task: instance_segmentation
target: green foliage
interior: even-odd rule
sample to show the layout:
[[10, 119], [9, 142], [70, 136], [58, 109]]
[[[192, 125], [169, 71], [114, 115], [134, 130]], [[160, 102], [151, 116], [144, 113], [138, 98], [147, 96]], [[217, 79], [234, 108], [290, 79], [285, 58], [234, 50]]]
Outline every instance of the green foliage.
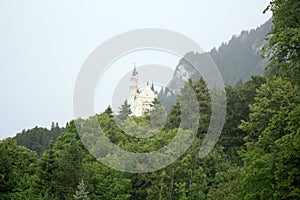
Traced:
[[[187, 124], [182, 124], [182, 114], [185, 115], [185, 113], [191, 113], [185, 116], [189, 116], [189, 120], [193, 122], [197, 119], [199, 120], [198, 131], [198, 136], [205, 134], [207, 131], [210, 120], [211, 109], [210, 100], [210, 96], [206, 84], [205, 80], [201, 77], [198, 81], [193, 81], [190, 78], [184, 85], [181, 90], [181, 92], [178, 96], [178, 100], [175, 105], [171, 107], [171, 110], [168, 116], [168, 119], [165, 128], [169, 130], [170, 129], [178, 128], [181, 124], [181, 127], [193, 127]], [[194, 111], [196, 111], [194, 107], [187, 108], [187, 105], [194, 106], [190, 104], [192, 96], [190, 94], [194, 92], [198, 102], [198, 107], [200, 116], [193, 116]], [[189, 91], [192, 89], [194, 91]]]
[[[224, 83], [228, 85], [232, 85], [236, 84], [239, 80], [246, 81], [250, 80], [252, 75], [263, 75], [265, 72], [265, 67], [268, 63], [268, 59], [262, 59], [260, 49], [265, 44], [263, 40], [270, 30], [272, 26], [272, 21], [270, 20], [264, 24], [257, 28], [249, 31], [243, 31], [238, 35], [233, 36], [228, 43], [223, 43], [217, 48], [213, 48], [209, 53], [209, 55], [212, 59], [218, 68], [222, 76]], [[182, 68], [187, 71], [190, 76], [194, 81], [198, 80], [202, 76], [195, 69], [187, 60], [192, 61], [194, 66], [203, 66], [210, 67], [211, 60], [208, 61], [208, 57], [205, 53], [203, 54], [192, 52], [188, 52], [180, 61], [177, 66], [175, 73], [182, 73]], [[170, 87], [173, 88], [178, 88], [178, 79], [174, 78], [171, 82]]]
[[199, 106], [199, 114], [200, 114], [199, 118], [198, 135], [202, 135], [206, 134], [210, 120], [211, 111], [211, 107], [210, 96], [205, 80], [201, 77], [200, 79], [194, 82], [193, 81], [192, 87], [196, 94]]
[[149, 112], [145, 113], [146, 119], [148, 119], [150, 122], [150, 128], [153, 129], [161, 130], [164, 126], [165, 125], [167, 116], [166, 111], [163, 107], [160, 101], [156, 98], [152, 101], [151, 105], [151, 109]]
[[113, 116], [113, 112], [111, 107], [109, 105], [106, 110], [103, 112], [105, 113], [111, 117]]
[[86, 190], [86, 186], [83, 181], [82, 179], [78, 186], [78, 190], [77, 188], [76, 193], [77, 194], [73, 195], [75, 200], [89, 200], [90, 198], [88, 196], [88, 192]]
[[271, 121], [264, 131], [262, 133], [257, 142], [247, 143], [247, 151], [243, 153], [244, 161], [245, 165], [244, 169], [244, 175], [243, 184], [247, 199], [299, 199], [300, 195], [298, 186], [300, 170], [298, 168], [296, 163], [299, 163], [299, 155], [296, 153], [299, 149], [299, 145], [300, 115], [300, 106], [298, 106], [293, 109], [288, 111], [286, 110], [282, 110], [277, 114], [273, 116]]
[[[118, 199], [143, 199], [179, 199], [183, 200], [194, 199], [223, 199], [228, 200], [251, 199], [300, 199], [300, 165], [300, 106], [298, 81], [299, 75], [299, 1], [272, 0], [268, 9], [272, 11], [274, 25], [268, 37], [270, 57], [270, 66], [279, 77], [270, 75], [269, 77], [254, 76], [247, 82], [243, 82], [247, 77], [246, 72], [236, 86], [226, 86], [227, 106], [226, 122], [219, 142], [206, 157], [199, 159], [198, 153], [210, 121], [211, 105], [209, 94], [204, 80], [193, 77], [184, 84], [177, 101], [171, 108], [164, 127], [160, 127], [163, 113], [162, 105], [157, 99], [153, 103], [153, 109], [143, 117], [130, 116], [130, 110], [127, 101], [122, 105], [118, 117], [123, 120], [117, 125], [110, 106], [102, 113], [85, 120], [81, 119], [74, 120], [67, 124], [66, 129], [53, 124], [50, 130], [37, 127], [19, 134], [14, 139], [10, 138], [0, 141], [0, 199], [6, 200], [41, 199], [51, 200], [74, 199], [101, 199], [105, 200]], [[178, 159], [165, 168], [150, 173], [131, 174], [120, 172], [106, 166], [95, 159], [86, 149], [87, 143], [97, 144], [102, 138], [90, 133], [98, 132], [98, 123], [109, 140], [121, 148], [133, 152], [150, 152], [161, 148], [170, 142], [180, 130], [190, 128], [199, 121], [197, 136], [188, 150]], [[251, 32], [244, 32], [238, 37], [234, 37], [228, 44], [224, 44], [217, 50], [212, 50], [211, 55], [224, 59], [223, 67], [230, 66], [233, 77], [226, 77], [227, 81], [237, 82], [235, 74], [243, 70], [240, 66], [253, 67], [258, 63], [257, 52], [253, 52], [252, 46], [261, 45], [255, 38], [262, 37], [270, 24]], [[197, 105], [201, 115], [193, 115], [182, 124], [182, 114], [193, 113], [195, 106], [183, 103], [190, 100], [193, 90], [197, 99]], [[128, 131], [141, 134], [156, 133], [148, 138], [137, 138], [133, 135], [127, 135]], [[106, 146], [97, 146], [91, 152], [99, 152], [99, 147], [105, 150]], [[237, 57], [227, 56], [225, 49]], [[192, 67], [182, 59], [181, 64]], [[205, 62], [194, 59], [197, 64]], [[179, 141], [177, 145], [183, 145], [183, 141]], [[80, 135], [76, 131], [81, 128]], [[193, 57], [194, 53], [186, 55]], [[157, 119], [154, 124], [151, 119]], [[80, 128], [74, 125], [80, 123]], [[147, 125], [152, 129], [146, 130]], [[247, 59], [243, 55], [250, 55]]]
[[240, 163], [241, 161], [240, 157], [236, 151], [241, 148], [245, 144], [244, 138], [247, 134], [247, 132], [242, 130], [238, 128], [242, 120], [249, 120], [249, 115], [250, 111], [249, 108], [249, 104], [253, 104], [256, 91], [262, 84], [266, 82], [265, 78], [261, 76], [252, 76], [251, 80], [241, 84], [242, 86], [241, 88], [237, 88], [232, 86], [226, 86], [227, 109], [226, 112], [226, 121], [222, 131], [222, 134], [218, 143], [223, 146], [225, 151], [235, 163]]
[[179, 128], [180, 123], [181, 119], [181, 111], [180, 104], [179, 102], [175, 102], [177, 103], [171, 107], [170, 113], [169, 113], [167, 118], [167, 122], [165, 126], [165, 128], [169, 130], [172, 129]]
[[[156, 150], [169, 143], [177, 133], [180, 120], [181, 106], [177, 102], [168, 116], [168, 123], [162, 130], [154, 129], [149, 131], [155, 131], [155, 136], [148, 138], [136, 138], [125, 133], [131, 129], [141, 134], [148, 134], [143, 128], [151, 125], [150, 119], [162, 115], [161, 104], [157, 100], [153, 102], [153, 110], [144, 117], [129, 116], [120, 124], [122, 129], [117, 125], [111, 112], [105, 112], [85, 120], [80, 119], [68, 123], [66, 131], [58, 137], [55, 143], [38, 158], [36, 154], [21, 146], [17, 146], [14, 140], [8, 139], [0, 142], [1, 163], [0, 168], [0, 199], [108, 199], [224, 199], [299, 199], [299, 189], [298, 185], [300, 172], [298, 168], [299, 160], [300, 115], [299, 98], [297, 94], [298, 89], [290, 83], [280, 78], [267, 79], [255, 75], [251, 80], [242, 84], [237, 88], [230, 86], [226, 87], [228, 104], [226, 124], [220, 141], [208, 156], [202, 159], [198, 159], [198, 153], [204, 137], [209, 122], [210, 108], [209, 94], [203, 79], [196, 81], [189, 81], [182, 91], [182, 102], [187, 100], [188, 87], [192, 87], [196, 95], [200, 112], [198, 134], [188, 151], [177, 160], [165, 168], [154, 172], [138, 174], [129, 174], [120, 172], [110, 168], [99, 162], [87, 151], [81, 141], [91, 141], [97, 143], [99, 139], [89, 132], [96, 131], [92, 123], [99, 123], [108, 138], [120, 148], [133, 152], [148, 152]], [[83, 132], [79, 137], [77, 128], [82, 128]], [[241, 125], [242, 130], [238, 128], [240, 121], [244, 120]], [[76, 128], [75, 123], [83, 125]], [[182, 127], [191, 127], [188, 123]], [[247, 138], [246, 145], [243, 138]], [[187, 110], [192, 109], [186, 106]]]
[[239, 167], [231, 165], [226, 171], [220, 172], [219, 172], [218, 176], [222, 177], [221, 182], [215, 187], [210, 188], [209, 193], [208, 191], [207, 199], [216, 200], [222, 199], [223, 200], [238, 200], [243, 199], [243, 190], [241, 186], [242, 175], [241, 171], [241, 167]]
[[276, 78], [274, 79], [270, 79], [267, 83], [262, 85], [258, 91], [257, 91], [254, 104], [250, 104], [250, 110], [251, 112], [249, 116], [249, 121], [242, 121], [240, 128], [250, 134], [247, 136], [248, 140], [252, 140], [256, 141], [258, 139], [259, 135], [268, 125], [272, 119], [274, 115], [279, 113], [282, 110], [288, 111], [295, 107], [299, 102], [299, 97], [297, 94], [298, 89], [291, 84], [291, 83], [280, 78]]
[[62, 127], [62, 128], [57, 125], [59, 124], [54, 125], [54, 122], [52, 122], [51, 129], [49, 130], [46, 128], [35, 127], [35, 128], [27, 130], [23, 130], [22, 132], [17, 134], [14, 138], [16, 140], [18, 145], [27, 147], [28, 148], [34, 151], [36, 151], [39, 156], [41, 156], [44, 151], [49, 149], [50, 147], [61, 133], [65, 132], [65, 128]]
[[122, 120], [124, 120], [132, 113], [130, 109], [130, 105], [129, 105], [127, 100], [126, 99], [119, 109], [118, 114], [118, 116], [117, 117]]
[[270, 58], [270, 64], [267, 66], [272, 69], [273, 73], [280, 76], [285, 78], [295, 84], [300, 85], [300, 47], [300, 16], [299, 12], [300, 6], [300, 2], [293, 0], [272, 0], [267, 8], [265, 12], [269, 10], [273, 12], [273, 26], [267, 38], [268, 44], [264, 49], [265, 56]]
[[268, 32], [271, 28], [272, 24], [271, 20], [270, 20], [258, 28], [254, 30], [248, 31], [243, 31], [237, 36], [233, 36], [231, 40], [227, 43], [222, 43], [220, 47], [216, 50], [215, 48], [210, 51], [210, 55], [218, 67], [222, 75], [224, 82], [228, 84], [232, 85], [236, 83], [241, 79], [243, 81], [248, 81], [252, 75], [263, 75], [265, 66], [267, 62], [267, 59], [262, 59], [261, 56], [260, 49], [263, 44], [263, 39]]
[[32, 195], [32, 188], [33, 182], [35, 177], [31, 175], [33, 175], [35, 171], [35, 167], [37, 159], [36, 153], [24, 147], [18, 146], [14, 140], [10, 138], [0, 141], [0, 199], [6, 200], [15, 199], [29, 199]]

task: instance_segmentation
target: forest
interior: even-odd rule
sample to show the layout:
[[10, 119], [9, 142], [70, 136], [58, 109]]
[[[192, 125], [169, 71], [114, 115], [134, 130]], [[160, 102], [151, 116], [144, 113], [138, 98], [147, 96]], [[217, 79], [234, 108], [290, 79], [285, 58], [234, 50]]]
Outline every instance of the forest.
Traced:
[[225, 124], [218, 142], [210, 153], [205, 158], [199, 158], [199, 149], [206, 135], [210, 120], [211, 108], [210, 94], [203, 78], [196, 80], [189, 79], [182, 88], [179, 97], [186, 97], [190, 86], [195, 91], [199, 106], [200, 115], [196, 118], [199, 122], [196, 137], [188, 150], [178, 159], [166, 167], [156, 171], [145, 173], [126, 173], [108, 167], [100, 162], [88, 151], [83, 143], [84, 139], [95, 140], [96, 144], [98, 139], [87, 134], [90, 130], [85, 130], [85, 135], [80, 135], [77, 130], [76, 123], [81, 122], [87, 124], [92, 123], [95, 118], [108, 138], [120, 148], [133, 152], [149, 152], [160, 148], [169, 143], [180, 128], [181, 114], [181, 106], [178, 101], [172, 106], [163, 127], [154, 137], [146, 138], [136, 138], [125, 133], [117, 124], [115, 118], [125, 120], [123, 126], [128, 129], [133, 128], [125, 122], [129, 120], [140, 126], [149, 125], [151, 117], [156, 116], [161, 112], [158, 99], [153, 102], [153, 109], [143, 117], [129, 116], [130, 110], [126, 100], [120, 108], [118, 114], [114, 114], [110, 107], [103, 112], [84, 120], [80, 119], [75, 119], [67, 123], [65, 128], [53, 123], [50, 129], [36, 127], [18, 134], [13, 138], [7, 138], [0, 141], [0, 200], [35, 200], [44, 199], [48, 200], [81, 199], [121, 200], [129, 199], [136, 200], [143, 199], [166, 200], [171, 199], [188, 200], [211, 199], [240, 200], [274, 199], [279, 200], [287, 199], [292, 200], [300, 199], [300, 95], [300, 1], [290, 0], [272, 0], [264, 12], [272, 12], [272, 27], [265, 37], [264, 46], [261, 50], [261, 55], [269, 60], [265, 67], [266, 75], [253, 75], [249, 81], [239, 81], [235, 84], [226, 86], [227, 111]]

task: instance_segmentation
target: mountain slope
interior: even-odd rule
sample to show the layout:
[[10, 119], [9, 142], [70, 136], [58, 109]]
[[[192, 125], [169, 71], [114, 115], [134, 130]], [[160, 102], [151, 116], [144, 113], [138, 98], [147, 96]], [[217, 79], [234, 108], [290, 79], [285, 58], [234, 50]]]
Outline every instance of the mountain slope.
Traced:
[[[246, 81], [250, 79], [252, 75], [257, 74], [263, 75], [264, 69], [268, 61], [261, 58], [261, 53], [260, 51], [264, 44], [264, 38], [270, 30], [272, 25], [271, 19], [259, 27], [255, 29], [248, 31], [242, 31], [240, 35], [236, 36], [233, 36], [231, 40], [227, 43], [222, 43], [218, 49], [214, 48], [208, 53], [218, 67], [223, 78], [224, 83], [228, 85], [232, 85], [241, 79], [244, 81]], [[169, 85], [170, 89], [178, 88], [178, 84], [179, 85], [183, 84], [179, 80], [187, 80], [187, 78], [198, 79], [200, 75], [185, 59], [193, 60], [193, 63], [196, 63], [200, 65], [205, 65], [205, 55], [197, 53], [192, 52], [188, 52], [179, 62], [177, 66], [172, 79]]]

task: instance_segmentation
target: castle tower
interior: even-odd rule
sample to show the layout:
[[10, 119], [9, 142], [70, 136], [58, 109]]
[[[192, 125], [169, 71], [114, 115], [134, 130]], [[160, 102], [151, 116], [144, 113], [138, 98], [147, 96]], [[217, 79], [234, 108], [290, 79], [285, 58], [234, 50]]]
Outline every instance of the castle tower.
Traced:
[[135, 96], [135, 95], [138, 91], [137, 83], [138, 81], [138, 74], [136, 69], [136, 65], [134, 65], [134, 69], [130, 80], [130, 96]]
[[152, 102], [156, 97], [157, 99], [157, 95], [154, 90], [154, 84], [150, 85], [148, 81], [147, 84], [143, 89], [142, 87], [141, 91], [139, 90], [137, 85], [138, 79], [138, 74], [135, 66], [134, 65], [134, 69], [131, 76], [130, 83], [130, 96], [128, 101], [130, 106], [131, 111], [131, 115], [138, 116], [143, 116], [145, 112], [146, 112], [152, 109], [151, 106]]

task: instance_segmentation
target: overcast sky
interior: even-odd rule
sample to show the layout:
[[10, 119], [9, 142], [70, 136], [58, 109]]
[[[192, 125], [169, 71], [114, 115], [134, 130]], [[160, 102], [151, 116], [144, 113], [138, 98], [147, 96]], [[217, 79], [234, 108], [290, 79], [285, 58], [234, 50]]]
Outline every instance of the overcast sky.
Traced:
[[[1, 94], [0, 103], [0, 139], [10, 136], [14, 136], [17, 132], [36, 126], [45, 126], [49, 127], [52, 121], [64, 126], [66, 122], [73, 118], [73, 91], [77, 75], [83, 63], [88, 56], [98, 45], [117, 34], [139, 28], [160, 28], [172, 30], [183, 34], [200, 44], [204, 50], [208, 51], [214, 47], [218, 47], [221, 43], [229, 40], [231, 36], [258, 26], [262, 24], [270, 18], [270, 13], [263, 16], [262, 12], [269, 2], [265, 0], [184, 0], [153, 0], [149, 1], [135, 0], [107, 0], [103, 1], [47, 0], [0, 0], [0, 90]], [[131, 63], [137, 62], [132, 58]]]

